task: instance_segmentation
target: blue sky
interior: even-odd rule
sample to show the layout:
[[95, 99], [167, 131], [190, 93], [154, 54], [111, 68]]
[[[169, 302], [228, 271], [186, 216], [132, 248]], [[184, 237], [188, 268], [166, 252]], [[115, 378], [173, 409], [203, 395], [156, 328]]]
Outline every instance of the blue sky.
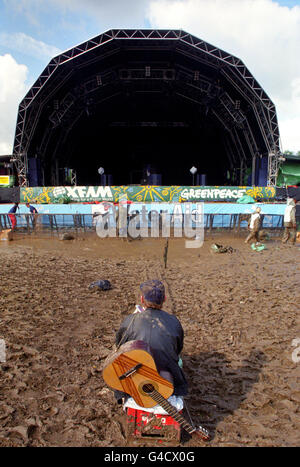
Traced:
[[[27, 82], [32, 84], [55, 53], [66, 50], [91, 38], [111, 28], [150, 28], [151, 24], [146, 16], [146, 11], [148, 2], [143, 0], [90, 0], [82, 1], [72, 0], [66, 1], [48, 0], [0, 0], [0, 55], [7, 53], [11, 54], [18, 63], [26, 64], [29, 72]], [[34, 39], [37, 43], [29, 43], [28, 38]], [[39, 41], [46, 45], [39, 47]], [[28, 43], [23, 45], [23, 40]]]
[[23, 97], [53, 56], [111, 28], [170, 28], [183, 29], [212, 44], [241, 58], [275, 104], [277, 110], [283, 150], [300, 151], [300, 62], [299, 58], [300, 44], [300, 0], [116, 0], [0, 0], [0, 154], [10, 153], [12, 149], [18, 106]]

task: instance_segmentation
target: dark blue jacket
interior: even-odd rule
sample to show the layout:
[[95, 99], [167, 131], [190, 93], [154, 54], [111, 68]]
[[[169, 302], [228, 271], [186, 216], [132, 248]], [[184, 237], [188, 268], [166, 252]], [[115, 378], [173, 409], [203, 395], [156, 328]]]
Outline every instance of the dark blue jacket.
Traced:
[[14, 205], [8, 212], [9, 213], [16, 213], [16, 211], [18, 207], [19, 206]]
[[173, 375], [174, 395], [183, 396], [187, 394], [188, 390], [188, 386], [183, 372], [178, 364], [180, 354], [183, 348], [184, 333], [181, 325], [178, 319], [174, 316], [162, 310], [147, 308], [145, 311], [127, 316], [122, 323], [116, 335], [116, 345], [123, 344], [131, 340], [141, 340], [148, 344], [151, 348], [151, 352], [155, 362], [158, 372], [162, 370], [168, 371]]

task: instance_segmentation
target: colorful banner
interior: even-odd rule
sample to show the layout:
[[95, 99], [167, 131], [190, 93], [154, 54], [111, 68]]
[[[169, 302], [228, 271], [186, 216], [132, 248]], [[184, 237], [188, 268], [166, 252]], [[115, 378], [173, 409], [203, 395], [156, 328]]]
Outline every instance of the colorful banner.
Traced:
[[180, 194], [181, 198], [181, 201], [236, 201], [244, 196], [251, 196], [254, 200], [263, 199], [271, 199], [275, 198], [276, 194], [276, 189], [273, 187], [234, 187], [224, 186], [206, 187], [202, 186], [200, 187], [181, 187], [182, 189]]
[[276, 189], [273, 187], [240, 187], [216, 186], [214, 187], [196, 186], [97, 186], [67, 186], [63, 187], [28, 187], [20, 188], [20, 202], [29, 202], [41, 204], [62, 203], [111, 201], [116, 202], [124, 198], [134, 202], [176, 202], [199, 201], [219, 201], [221, 202], [230, 201], [234, 202], [246, 195], [251, 196], [256, 200], [269, 199], [274, 199], [276, 195]]

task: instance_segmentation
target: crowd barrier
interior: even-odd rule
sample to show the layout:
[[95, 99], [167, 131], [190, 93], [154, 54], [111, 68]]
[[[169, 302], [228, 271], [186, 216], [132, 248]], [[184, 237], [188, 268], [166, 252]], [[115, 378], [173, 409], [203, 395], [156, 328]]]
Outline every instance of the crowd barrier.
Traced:
[[[58, 233], [65, 230], [69, 230], [81, 232], [95, 231], [98, 217], [92, 214], [41, 214], [35, 215], [27, 214], [15, 214], [17, 223], [16, 228], [17, 230], [30, 233], [34, 231], [56, 232]], [[237, 232], [247, 228], [249, 214], [213, 214], [203, 214], [203, 226], [205, 230], [212, 231], [215, 229], [227, 229]], [[262, 215], [262, 229], [279, 229], [283, 228], [283, 215], [276, 215], [269, 214], [267, 215]], [[12, 226], [10, 215], [3, 212], [0, 216], [0, 230], [10, 229]], [[181, 218], [179, 217], [174, 218], [174, 214], [169, 214], [169, 220], [171, 229], [180, 226], [184, 227], [184, 213]], [[146, 227], [151, 231], [151, 215], [148, 216]], [[117, 224], [114, 219], [110, 219], [110, 225], [117, 228]], [[141, 228], [141, 223], [137, 222], [137, 228]], [[192, 221], [192, 229], [197, 225]], [[161, 228], [161, 216], [158, 226]], [[130, 222], [130, 217], [127, 221]]]

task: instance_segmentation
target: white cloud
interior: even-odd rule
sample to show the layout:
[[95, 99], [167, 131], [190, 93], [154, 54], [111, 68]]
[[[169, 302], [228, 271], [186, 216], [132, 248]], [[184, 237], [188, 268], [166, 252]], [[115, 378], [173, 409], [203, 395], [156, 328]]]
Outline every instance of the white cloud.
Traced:
[[[28, 90], [29, 84], [25, 81], [30, 78], [27, 66], [19, 63], [9, 54], [0, 56], [0, 154], [11, 154], [13, 149], [13, 143], [15, 131], [18, 109], [20, 103]], [[13, 50], [32, 57], [41, 62], [48, 62], [52, 57], [62, 52], [56, 47], [50, 46], [23, 33], [8, 34], [3, 32], [0, 35], [0, 45]]]
[[300, 5], [290, 8], [284, 7], [271, 0], [153, 0], [149, 3], [148, 16], [153, 27], [182, 29], [240, 58], [264, 89], [276, 106], [279, 122], [283, 149], [300, 150], [300, 132], [294, 132], [300, 122], [300, 101], [299, 97], [300, 63], [298, 58], [300, 46]]
[[296, 152], [300, 151], [299, 136], [300, 121], [300, 117], [296, 118], [286, 118], [281, 121], [280, 129], [282, 142], [283, 150], [288, 150], [292, 151], [296, 153]]
[[0, 33], [0, 45], [14, 50], [30, 56], [40, 60], [49, 60], [55, 56], [60, 54], [62, 51], [58, 48], [37, 40], [21, 32], [17, 33], [10, 34], [6, 33]]
[[13, 149], [13, 142], [15, 131], [18, 106], [20, 102], [23, 98], [27, 90], [26, 81], [28, 70], [26, 66], [18, 64], [11, 55], [7, 54], [0, 56], [0, 110], [0, 154], [11, 154]]

